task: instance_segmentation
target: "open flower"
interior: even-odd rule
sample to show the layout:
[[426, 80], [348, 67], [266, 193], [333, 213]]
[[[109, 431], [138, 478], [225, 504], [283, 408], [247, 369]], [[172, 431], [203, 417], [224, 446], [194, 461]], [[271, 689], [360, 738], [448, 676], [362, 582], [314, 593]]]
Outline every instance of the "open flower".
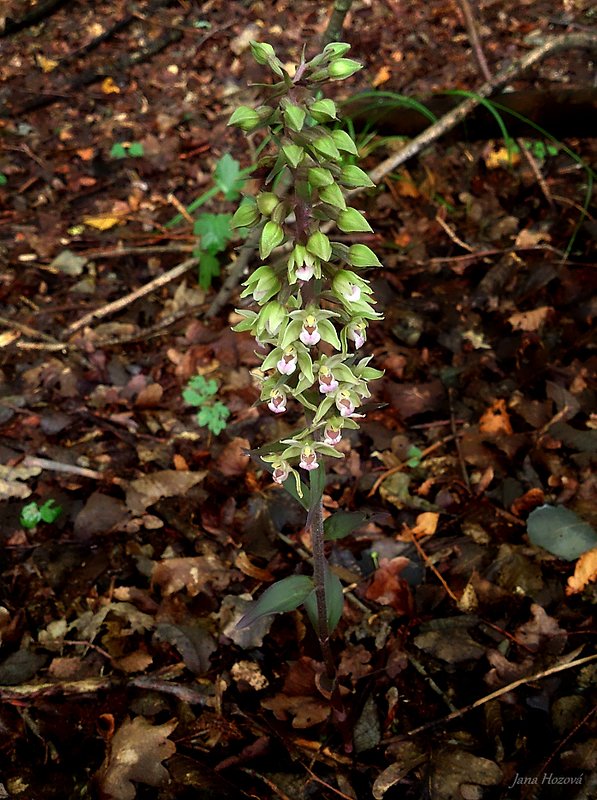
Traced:
[[338, 388], [339, 384], [335, 378], [331, 370], [325, 366], [321, 366], [318, 373], [319, 389], [324, 395], [332, 392]]
[[268, 403], [268, 408], [274, 413], [278, 414], [286, 412], [287, 398], [286, 393], [280, 389], [273, 389], [270, 394], [270, 400]]
[[333, 446], [337, 445], [341, 441], [342, 437], [342, 433], [341, 426], [337, 426], [332, 421], [325, 426], [324, 431], [324, 443]]
[[287, 461], [280, 461], [272, 463], [273, 472], [272, 475], [274, 481], [279, 484], [283, 484], [287, 479], [290, 476], [291, 468]]
[[358, 403], [358, 399], [355, 394], [346, 390], [341, 390], [336, 394], [335, 403], [336, 407], [342, 417], [350, 417], [354, 415]]
[[284, 352], [281, 359], [277, 363], [277, 368], [280, 373], [286, 375], [292, 375], [296, 369], [298, 356], [294, 347], [289, 347]]
[[321, 336], [318, 330], [318, 326], [316, 317], [309, 313], [305, 318], [303, 324], [299, 337], [302, 342], [308, 346], [315, 345], [320, 341]]
[[313, 277], [314, 273], [314, 268], [313, 264], [308, 264], [306, 263], [301, 267], [296, 268], [295, 273], [296, 277], [303, 281], [307, 282]]
[[355, 349], [362, 347], [366, 340], [366, 333], [367, 327], [366, 323], [360, 320], [356, 320], [347, 325], [347, 338], [354, 343]]
[[299, 466], [305, 470], [310, 471], [318, 468], [317, 454], [314, 449], [310, 444], [306, 444], [301, 450]]

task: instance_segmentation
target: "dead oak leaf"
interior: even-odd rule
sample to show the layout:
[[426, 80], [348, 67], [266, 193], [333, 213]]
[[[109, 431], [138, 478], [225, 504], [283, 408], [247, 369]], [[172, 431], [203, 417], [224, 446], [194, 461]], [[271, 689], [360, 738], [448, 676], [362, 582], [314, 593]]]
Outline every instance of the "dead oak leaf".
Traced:
[[576, 563], [575, 571], [573, 575], [568, 578], [568, 584], [566, 588], [566, 594], [570, 595], [581, 592], [589, 583], [597, 580], [597, 548], [594, 548], [582, 554]]
[[520, 330], [530, 332], [537, 331], [549, 318], [555, 310], [549, 306], [543, 306], [532, 310], [521, 312], [517, 312], [511, 315], [507, 320], [514, 330]]
[[136, 793], [135, 782], [157, 787], [169, 779], [169, 773], [161, 762], [170, 757], [176, 752], [176, 745], [167, 738], [177, 726], [177, 721], [171, 721], [155, 726], [142, 717], [126, 719], [116, 732], [111, 742], [108, 753], [97, 774], [97, 779], [103, 796], [109, 800], [134, 800]]
[[207, 471], [194, 472], [177, 470], [161, 470], [130, 482], [126, 495], [126, 504], [134, 514], [142, 514], [150, 506], [165, 497], [180, 496], [185, 494], [190, 489], [205, 478]]
[[479, 429], [482, 433], [492, 436], [500, 434], [512, 435], [513, 431], [509, 416], [506, 407], [505, 399], [501, 398], [494, 402], [491, 406], [482, 416], [479, 422]]
[[278, 720], [286, 720], [292, 716], [292, 727], [296, 729], [302, 729], [314, 726], [328, 719], [330, 712], [330, 705], [323, 700], [312, 697], [298, 696], [290, 697], [284, 694], [278, 694], [273, 697], [264, 699], [261, 705], [266, 709], [272, 711]]
[[163, 560], [155, 565], [152, 575], [152, 583], [159, 586], [164, 596], [173, 594], [183, 589], [192, 597], [196, 596], [205, 589], [208, 584], [219, 591], [226, 588], [237, 573], [226, 566], [214, 555], [209, 554], [205, 556], [182, 558], [171, 558]]

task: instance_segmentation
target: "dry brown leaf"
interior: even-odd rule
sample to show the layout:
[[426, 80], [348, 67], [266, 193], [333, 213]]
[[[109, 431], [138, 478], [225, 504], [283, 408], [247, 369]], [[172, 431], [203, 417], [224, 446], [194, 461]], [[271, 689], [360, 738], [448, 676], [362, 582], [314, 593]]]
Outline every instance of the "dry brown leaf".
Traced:
[[520, 330], [530, 332], [537, 331], [549, 318], [554, 310], [551, 306], [542, 306], [535, 309], [527, 311], [514, 313], [507, 320], [514, 330]]
[[155, 726], [141, 716], [124, 721], [113, 737], [106, 757], [97, 774], [98, 783], [102, 792], [102, 796], [111, 800], [134, 800], [136, 793], [135, 782], [157, 787], [169, 779], [169, 773], [161, 762], [176, 753], [176, 746], [168, 737], [177, 726], [177, 721], [171, 721]]
[[104, 94], [119, 94], [121, 90], [120, 89], [112, 77], [106, 77], [102, 82], [101, 89]]
[[486, 166], [489, 170], [501, 168], [506, 168], [517, 165], [520, 161], [520, 154], [512, 151], [512, 150], [505, 147], [501, 147], [497, 149], [491, 149], [484, 157]]
[[38, 53], [36, 56], [36, 60], [39, 67], [42, 69], [43, 73], [48, 73], [52, 71], [59, 65], [59, 61], [47, 57], [42, 54]]
[[417, 516], [415, 525], [412, 529], [412, 533], [417, 537], [429, 536], [434, 534], [436, 532], [439, 519], [439, 512], [423, 512]]
[[88, 226], [102, 231], [107, 230], [117, 225], [122, 221], [121, 217], [109, 214], [95, 216], [87, 215], [83, 217], [83, 223]]
[[271, 698], [267, 698], [262, 701], [262, 706], [273, 712], [277, 719], [285, 720], [292, 716], [292, 727], [298, 729], [308, 728], [323, 722], [330, 716], [330, 706], [322, 699], [320, 700], [312, 697], [298, 696], [289, 696], [282, 694], [278, 694]]
[[216, 461], [216, 467], [221, 473], [227, 477], [235, 477], [245, 474], [250, 461], [247, 452], [250, 448], [250, 443], [246, 438], [240, 437], [236, 437], [227, 444], [219, 455]]
[[385, 83], [390, 79], [391, 75], [391, 71], [388, 67], [384, 65], [379, 69], [372, 82], [373, 87], [375, 88]]
[[589, 583], [597, 580], [597, 548], [594, 548], [581, 555], [576, 564], [574, 574], [568, 578], [568, 584], [566, 588], [566, 594], [570, 595], [581, 592]]
[[180, 496], [185, 494], [190, 489], [205, 478], [207, 471], [191, 472], [172, 470], [162, 470], [132, 481], [126, 491], [126, 504], [134, 514], [142, 514], [150, 506], [165, 497]]
[[390, 606], [401, 614], [408, 614], [412, 607], [412, 597], [408, 583], [399, 576], [403, 569], [410, 564], [410, 560], [402, 555], [391, 559], [381, 559], [379, 567], [374, 574], [372, 582], [364, 592], [366, 598], [382, 605]]
[[482, 416], [479, 422], [479, 429], [482, 433], [493, 436], [494, 435], [504, 434], [511, 435], [513, 431], [509, 416], [506, 407], [506, 403], [503, 398], [495, 401], [492, 405]]
[[152, 575], [152, 582], [160, 587], [163, 595], [168, 596], [185, 588], [190, 596], [195, 596], [206, 589], [208, 584], [219, 590], [225, 589], [236, 573], [223, 564], [213, 555], [206, 555], [197, 557], [165, 559], [155, 565]]

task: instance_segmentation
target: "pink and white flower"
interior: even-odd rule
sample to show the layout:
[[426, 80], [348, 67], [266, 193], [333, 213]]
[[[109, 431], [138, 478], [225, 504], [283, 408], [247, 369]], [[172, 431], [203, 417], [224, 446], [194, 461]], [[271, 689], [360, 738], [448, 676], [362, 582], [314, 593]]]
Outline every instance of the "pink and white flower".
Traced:
[[297, 366], [297, 354], [294, 348], [289, 348], [284, 353], [281, 359], [277, 363], [277, 368], [280, 373], [285, 375], [289, 375], [293, 374]]
[[354, 414], [356, 406], [349, 393], [342, 391], [338, 393], [338, 394], [335, 400], [336, 407], [342, 417], [350, 417]]
[[286, 412], [287, 398], [286, 393], [278, 389], [272, 390], [268, 404], [268, 408], [274, 413], [278, 414]]
[[325, 367], [321, 367], [318, 374], [319, 390], [324, 394], [330, 393], [336, 390], [339, 385], [338, 381], [334, 377], [332, 371]]
[[301, 452], [301, 459], [299, 463], [300, 467], [308, 471], [311, 471], [318, 468], [317, 454], [313, 448], [309, 445], [305, 445]]
[[276, 463], [272, 464], [273, 470], [272, 476], [274, 481], [279, 484], [283, 484], [289, 476], [291, 468], [287, 461], [281, 461]]
[[305, 263], [303, 266], [296, 268], [295, 273], [297, 278], [305, 282], [311, 280], [314, 274], [314, 268], [312, 264]]
[[333, 446], [337, 445], [341, 441], [342, 437], [342, 433], [341, 428], [336, 428], [331, 424], [327, 424], [324, 430], [324, 443]]
[[302, 329], [299, 335], [299, 337], [302, 343], [308, 346], [315, 345], [320, 341], [321, 336], [318, 330], [316, 318], [312, 315], [308, 314], [305, 318]]

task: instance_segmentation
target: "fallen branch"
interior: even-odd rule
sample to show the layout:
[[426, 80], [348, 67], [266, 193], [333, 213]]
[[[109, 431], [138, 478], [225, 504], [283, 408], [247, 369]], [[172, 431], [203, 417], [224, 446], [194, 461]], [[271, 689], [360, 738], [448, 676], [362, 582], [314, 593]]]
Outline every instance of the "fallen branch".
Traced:
[[486, 98], [502, 88], [517, 76], [550, 55], [565, 49], [582, 48], [597, 50], [597, 34], [573, 33], [553, 38], [496, 74], [492, 80], [486, 82], [476, 90], [475, 95], [462, 102], [452, 111], [431, 125], [399, 151], [381, 162], [370, 174], [371, 180], [376, 183], [452, 129], [463, 120]]
[[4, 29], [0, 33], [0, 38], [10, 36], [20, 31], [37, 24], [57, 11], [60, 7], [65, 4], [66, 0], [46, 0], [46, 2], [40, 2], [19, 20], [7, 19]]
[[198, 259], [194, 257], [185, 261], [136, 290], [108, 304], [85, 315], [81, 318], [70, 325], [66, 330], [66, 336], [70, 337], [77, 331], [92, 321], [108, 316], [121, 310], [129, 305], [133, 302], [176, 279], [189, 271], [198, 264]]

